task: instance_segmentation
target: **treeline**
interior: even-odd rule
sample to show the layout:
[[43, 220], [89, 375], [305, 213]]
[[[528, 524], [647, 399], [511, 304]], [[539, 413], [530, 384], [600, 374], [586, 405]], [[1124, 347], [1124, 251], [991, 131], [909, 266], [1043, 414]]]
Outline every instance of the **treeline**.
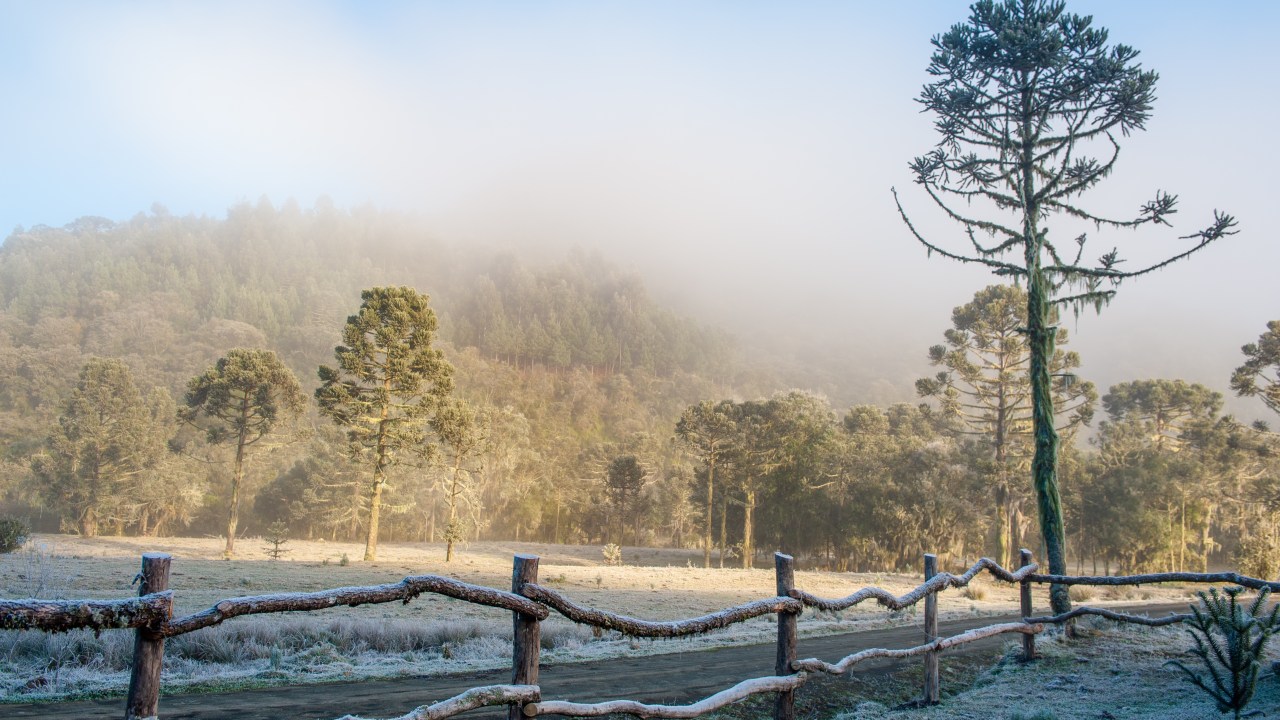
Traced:
[[[1018, 547], [1040, 548], [1039, 534], [1027, 478], [1029, 453], [1022, 448], [1008, 455], [1004, 470], [995, 461], [992, 436], [974, 435], [952, 414], [928, 405], [856, 406], [837, 416], [821, 397], [794, 391], [764, 400], [703, 402], [686, 409], [676, 433], [699, 462], [696, 496], [701, 502], [702, 542], [709, 563], [749, 566], [777, 547], [836, 569], [916, 568], [923, 552], [940, 553], [947, 562], [966, 563], [985, 554], [1013, 562]], [[1220, 415], [1222, 395], [1201, 385], [1175, 380], [1145, 380], [1118, 384], [1101, 398], [1106, 417], [1088, 451], [1068, 443], [1060, 459], [1066, 521], [1073, 558], [1087, 571], [1203, 570], [1217, 561], [1270, 577], [1280, 574], [1277, 513], [1280, 509], [1280, 445], [1273, 434]], [[1005, 484], [1010, 475], [1024, 480]]]

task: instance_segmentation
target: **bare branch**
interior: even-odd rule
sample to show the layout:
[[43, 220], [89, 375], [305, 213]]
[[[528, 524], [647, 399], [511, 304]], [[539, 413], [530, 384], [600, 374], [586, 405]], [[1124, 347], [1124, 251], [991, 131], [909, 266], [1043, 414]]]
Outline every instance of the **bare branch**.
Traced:
[[797, 675], [764, 677], [747, 680], [695, 703], [681, 706], [659, 705], [650, 705], [628, 700], [621, 700], [590, 704], [556, 701], [539, 702], [525, 707], [525, 716], [558, 715], [581, 717], [598, 717], [614, 714], [628, 714], [643, 718], [696, 718], [756, 694], [794, 690], [804, 684], [808, 677], [802, 673]]
[[799, 671], [822, 672], [835, 675], [842, 674], [858, 663], [868, 660], [878, 658], [900, 659], [939, 651], [1005, 633], [1035, 634], [1043, 631], [1045, 625], [1028, 622], [1018, 622], [992, 625], [974, 629], [951, 637], [941, 638], [915, 647], [904, 649], [893, 649], [875, 648], [863, 650], [847, 656], [833, 665], [814, 658], [792, 662], [792, 668]]
[[346, 587], [307, 593], [287, 593], [233, 598], [220, 601], [209, 609], [175, 620], [164, 628], [163, 633], [166, 637], [175, 636], [220, 623], [233, 617], [253, 614], [315, 610], [343, 605], [351, 606], [401, 601], [406, 603], [418, 595], [429, 592], [477, 604], [500, 608], [544, 619], [549, 615], [546, 608], [512, 593], [470, 584], [442, 576], [427, 575], [407, 577], [399, 583], [362, 587]]
[[[535, 685], [491, 685], [472, 688], [452, 698], [427, 706], [421, 706], [404, 715], [389, 720], [442, 720], [477, 708], [500, 705], [534, 703], [540, 698], [540, 688]], [[358, 716], [346, 715], [337, 720], [367, 720]]]
[[525, 584], [523, 591], [526, 597], [549, 606], [564, 616], [576, 622], [619, 631], [627, 635], [638, 637], [663, 637], [667, 638], [698, 634], [721, 628], [767, 614], [782, 612], [797, 613], [803, 611], [803, 605], [795, 599], [784, 597], [777, 597], [754, 601], [702, 616], [678, 621], [660, 622], [642, 620], [579, 605], [574, 603], [558, 592], [536, 584]]

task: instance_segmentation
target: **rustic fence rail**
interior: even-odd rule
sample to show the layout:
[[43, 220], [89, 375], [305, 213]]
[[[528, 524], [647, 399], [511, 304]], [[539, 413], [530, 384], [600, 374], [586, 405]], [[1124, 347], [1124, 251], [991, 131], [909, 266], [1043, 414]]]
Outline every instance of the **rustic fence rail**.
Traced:
[[[776, 693], [774, 719], [794, 720], [794, 692], [814, 673], [840, 674], [868, 659], [924, 656], [923, 704], [937, 703], [940, 696], [939, 656], [944, 650], [1002, 634], [1022, 635], [1024, 660], [1035, 657], [1035, 637], [1049, 625], [1059, 625], [1085, 615], [1150, 626], [1170, 625], [1191, 616], [1181, 613], [1155, 618], [1084, 606], [1060, 615], [1033, 617], [1032, 584], [1116, 586], [1171, 582], [1239, 585], [1247, 588], [1280, 590], [1280, 583], [1229, 573], [1161, 573], [1125, 576], [1066, 576], [1038, 574], [1029, 550], [1021, 551], [1019, 568], [1013, 572], [983, 557], [960, 576], [938, 571], [934, 555], [925, 555], [923, 584], [900, 596], [878, 587], [865, 587], [843, 598], [823, 599], [795, 587], [794, 560], [781, 552], [774, 555], [778, 594], [698, 617], [672, 621], [649, 621], [580, 605], [561, 593], [538, 584], [538, 557], [515, 555], [511, 591], [492, 589], [437, 575], [410, 576], [397, 583], [360, 587], [343, 587], [307, 593], [286, 593], [228, 598], [203, 611], [173, 619], [173, 592], [168, 589], [171, 558], [159, 553], [144, 554], [137, 598], [117, 600], [0, 600], [0, 630], [33, 630], [56, 632], [85, 628], [97, 631], [135, 629], [134, 663], [125, 710], [125, 720], [157, 718], [164, 640], [245, 615], [304, 611], [398, 601], [406, 603], [427, 592], [513, 612], [512, 684], [475, 687], [452, 698], [414, 709], [394, 720], [439, 720], [482, 707], [507, 705], [508, 720], [547, 715], [582, 717], [627, 714], [645, 718], [695, 718], [757, 694]], [[670, 638], [701, 634], [769, 614], [778, 615], [776, 675], [748, 679], [690, 705], [651, 705], [630, 700], [584, 703], [543, 699], [538, 682], [541, 624], [553, 611], [577, 623], [634, 636]], [[925, 601], [924, 624], [926, 643], [906, 649], [866, 648], [831, 663], [816, 658], [798, 659], [797, 619], [806, 607], [827, 611], [842, 611], [868, 600], [897, 611]], [[936, 596], [947, 589], [965, 587], [982, 572], [1020, 587], [1021, 621], [988, 625], [948, 637], [938, 637]], [[340, 720], [363, 720], [349, 714]]]

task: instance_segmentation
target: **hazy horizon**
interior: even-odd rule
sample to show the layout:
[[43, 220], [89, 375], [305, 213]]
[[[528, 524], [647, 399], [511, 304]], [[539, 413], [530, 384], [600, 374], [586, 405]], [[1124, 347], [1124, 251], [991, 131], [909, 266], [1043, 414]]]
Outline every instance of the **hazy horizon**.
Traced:
[[[577, 245], [639, 272], [657, 298], [700, 319], [725, 325], [748, 345], [848, 354], [851, 378], [867, 369], [884, 381], [867, 401], [911, 400], [911, 381], [930, 371], [924, 353], [948, 327], [951, 309], [997, 278], [924, 253], [898, 220], [889, 189], [893, 185], [931, 236], [956, 238], [959, 228], [931, 221], [906, 165], [935, 143], [932, 121], [913, 101], [927, 77], [930, 38], [967, 17], [967, 2], [932, 0], [911, 7], [830, 3], [787, 4], [403, 3], [49, 4], [5, 3], [4, 74], [16, 110], [1, 119], [9, 138], [0, 227], [62, 225], [87, 214], [122, 220], [159, 202], [175, 214], [220, 215], [239, 201], [331, 198], [340, 208], [368, 204], [417, 214], [431, 234], [447, 241], [559, 252]], [[1280, 315], [1273, 278], [1280, 249], [1265, 233], [1280, 223], [1260, 174], [1277, 153], [1265, 139], [1277, 110], [1263, 58], [1280, 9], [1262, 1], [1210, 8], [1197, 3], [1075, 1], [1068, 8], [1111, 30], [1111, 42], [1136, 46], [1143, 64], [1162, 73], [1149, 130], [1124, 138], [1119, 168], [1082, 202], [1106, 212], [1132, 212], [1160, 188], [1183, 198], [1173, 229], [1098, 236], [1089, 247], [1094, 258], [1117, 244], [1134, 267], [1186, 245], [1173, 239], [1207, 224], [1214, 207], [1238, 216], [1241, 232], [1185, 262], [1127, 285], [1104, 313], [1063, 319], [1084, 362], [1081, 374], [1100, 386], [1143, 377], [1179, 377], [1220, 390], [1240, 419], [1270, 419], [1259, 401], [1231, 399], [1226, 383], [1240, 351]]]

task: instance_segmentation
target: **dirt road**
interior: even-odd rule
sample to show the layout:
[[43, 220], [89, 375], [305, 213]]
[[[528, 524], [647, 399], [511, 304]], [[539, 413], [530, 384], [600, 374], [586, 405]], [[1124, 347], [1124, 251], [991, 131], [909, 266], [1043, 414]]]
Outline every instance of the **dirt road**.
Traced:
[[[162, 720], [280, 720], [286, 718], [331, 720], [348, 713], [369, 717], [398, 716], [417, 706], [448, 697], [474, 686], [510, 682], [509, 669], [441, 677], [277, 687], [220, 694], [162, 696], [159, 709]], [[572, 664], [542, 664], [540, 682], [545, 698], [590, 702], [622, 698], [651, 702], [682, 703], [691, 702], [750, 678], [773, 673], [775, 647], [771, 644]], [[923, 630], [917, 625], [815, 638], [801, 638], [800, 658], [815, 657], [831, 661], [866, 647], [906, 647], [924, 642]], [[0, 705], [0, 716], [7, 718], [40, 718], [46, 720], [118, 720], [123, 717], [124, 698], [104, 700], [30, 705]], [[972, 628], [1017, 618], [974, 617], [939, 624], [943, 635], [951, 635]], [[999, 647], [1008, 637], [997, 637], [974, 643], [947, 653], [974, 652]], [[1153, 615], [1186, 611], [1186, 603], [1143, 606], [1142, 610]], [[859, 665], [857, 673], [883, 673], [894, 664], [881, 662]], [[505, 718], [505, 713], [494, 709], [467, 714], [469, 718]]]

